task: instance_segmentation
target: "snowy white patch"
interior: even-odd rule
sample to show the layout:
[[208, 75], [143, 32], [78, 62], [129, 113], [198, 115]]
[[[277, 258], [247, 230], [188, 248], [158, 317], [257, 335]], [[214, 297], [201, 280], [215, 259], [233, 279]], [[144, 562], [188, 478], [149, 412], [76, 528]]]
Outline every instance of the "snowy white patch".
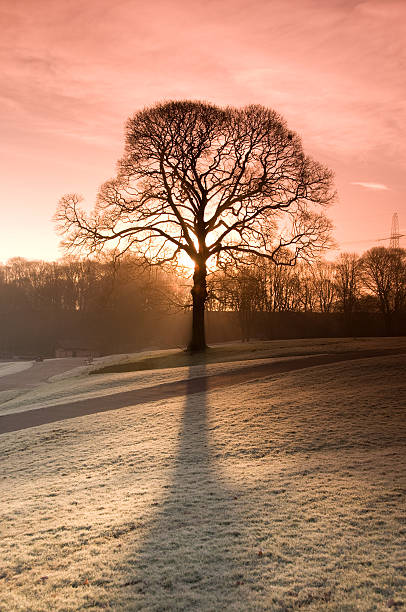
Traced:
[[18, 373], [27, 369], [33, 366], [34, 362], [30, 361], [23, 362], [0, 362], [0, 377], [6, 376]]

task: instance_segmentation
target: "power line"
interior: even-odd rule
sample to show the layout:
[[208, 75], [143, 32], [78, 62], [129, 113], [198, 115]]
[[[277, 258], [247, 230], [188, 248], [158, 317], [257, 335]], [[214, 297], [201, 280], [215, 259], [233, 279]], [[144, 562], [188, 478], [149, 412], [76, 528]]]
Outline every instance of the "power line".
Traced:
[[355, 241], [342, 241], [339, 246], [347, 244], [349, 245], [354, 244], [370, 243], [384, 241], [389, 240], [390, 248], [399, 248], [399, 238], [404, 237], [406, 233], [401, 233], [399, 229], [399, 225], [398, 214], [394, 213], [392, 217], [391, 230], [391, 235], [384, 238], [366, 239]]

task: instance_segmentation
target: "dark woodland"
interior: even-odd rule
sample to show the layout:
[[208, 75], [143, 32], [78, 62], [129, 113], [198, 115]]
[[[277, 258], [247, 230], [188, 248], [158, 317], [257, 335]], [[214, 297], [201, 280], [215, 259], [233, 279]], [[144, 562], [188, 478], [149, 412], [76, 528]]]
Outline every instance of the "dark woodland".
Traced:
[[[65, 259], [54, 262], [28, 261], [17, 257], [0, 267], [0, 357], [54, 356], [59, 348], [72, 353], [95, 355], [135, 351], [144, 348], [186, 346], [190, 327], [192, 303], [190, 293], [191, 281], [176, 275], [174, 270], [148, 267], [135, 256], [126, 255], [119, 263], [107, 258], [85, 259]], [[207, 335], [209, 343], [233, 340], [390, 335], [406, 335], [406, 250], [376, 247], [359, 256], [348, 253], [341, 254], [335, 262], [299, 263], [294, 267], [279, 266], [254, 256], [248, 256], [236, 266], [231, 261], [207, 277]]]

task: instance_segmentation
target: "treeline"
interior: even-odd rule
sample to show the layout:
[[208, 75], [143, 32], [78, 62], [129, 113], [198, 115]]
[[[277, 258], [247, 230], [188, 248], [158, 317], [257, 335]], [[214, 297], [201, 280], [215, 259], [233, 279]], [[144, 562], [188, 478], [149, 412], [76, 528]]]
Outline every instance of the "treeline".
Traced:
[[179, 302], [177, 280], [156, 268], [146, 268], [134, 257], [127, 257], [119, 263], [106, 259], [92, 260], [66, 259], [55, 262], [33, 261], [17, 258], [9, 260], [6, 265], [0, 266], [0, 357], [9, 356], [34, 355], [53, 356], [58, 347], [75, 350], [87, 349], [97, 353], [123, 352], [150, 345], [159, 331], [159, 323], [164, 315], [174, 309]]
[[264, 317], [258, 317], [259, 313], [305, 313], [308, 317], [302, 317], [303, 325], [311, 326], [317, 319], [309, 314], [340, 315], [319, 317], [319, 321], [324, 320], [326, 326], [335, 320], [336, 334], [345, 335], [406, 334], [406, 249], [374, 247], [361, 256], [351, 253], [342, 253], [335, 262], [321, 261], [310, 263], [300, 263], [295, 266], [276, 266], [259, 258], [251, 257], [242, 262], [230, 263], [211, 276], [210, 283], [210, 308], [214, 310], [238, 312], [243, 338], [247, 339], [258, 334], [258, 321], [264, 322]]
[[[107, 257], [95, 260], [65, 259], [54, 262], [29, 261], [16, 257], [0, 267], [0, 357], [41, 355], [53, 356], [57, 348], [87, 349], [95, 353], [127, 352], [148, 347], [182, 346], [186, 343], [190, 324], [190, 281], [177, 276], [175, 271], [144, 267], [135, 256], [128, 256], [117, 263]], [[333, 262], [300, 263], [293, 267], [276, 265], [253, 257], [225, 265], [209, 276], [208, 321], [208, 340], [212, 342], [235, 339], [359, 335], [406, 334], [406, 249], [372, 248], [361, 256], [344, 252]]]

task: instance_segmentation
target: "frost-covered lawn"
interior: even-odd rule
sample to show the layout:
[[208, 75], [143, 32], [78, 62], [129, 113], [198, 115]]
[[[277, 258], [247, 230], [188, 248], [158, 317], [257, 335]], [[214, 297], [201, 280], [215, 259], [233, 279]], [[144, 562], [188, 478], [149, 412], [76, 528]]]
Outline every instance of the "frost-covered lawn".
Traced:
[[0, 415], [22, 412], [29, 410], [75, 402], [150, 387], [157, 385], [205, 376], [220, 374], [228, 371], [242, 369], [250, 365], [262, 364], [266, 362], [286, 361], [292, 359], [291, 357], [273, 359], [261, 359], [245, 361], [237, 361], [204, 365], [194, 365], [189, 368], [181, 367], [176, 367], [155, 370], [105, 374], [90, 377], [87, 373], [76, 375], [73, 371], [71, 376], [53, 377], [56, 379], [40, 385], [36, 388], [0, 404]]
[[33, 363], [32, 361], [14, 362], [0, 362], [0, 377], [6, 376], [18, 373], [32, 367]]
[[[178, 349], [147, 351], [126, 355], [112, 355], [96, 359], [93, 364], [79, 367], [55, 376], [33, 389], [27, 390], [23, 389], [0, 393], [0, 416], [33, 409], [64, 404], [153, 386], [205, 375], [214, 375], [256, 364], [289, 359], [298, 356], [364, 350], [406, 349], [406, 338], [400, 338], [322, 339], [306, 339], [241, 343], [229, 343], [212, 347], [205, 357], [188, 355]], [[132, 371], [112, 372], [89, 376], [90, 373], [105, 367], [116, 369], [128, 365]]]
[[190, 355], [179, 349], [173, 349], [161, 351], [145, 351], [128, 355], [110, 356], [95, 360], [93, 370], [101, 372], [122, 372], [149, 369], [177, 367], [197, 365], [203, 362], [208, 363], [229, 362], [241, 360], [261, 358], [270, 358], [305, 355], [319, 353], [338, 353], [343, 351], [406, 347], [406, 337], [388, 338], [337, 338], [303, 339], [272, 341], [252, 341], [248, 343], [235, 342], [213, 345], [205, 355]]
[[88, 416], [1, 436], [1, 525], [0, 611], [139, 610], [314, 610], [356, 611], [399, 609], [406, 601], [405, 448], [406, 356], [392, 356], [315, 367], [225, 389]]

